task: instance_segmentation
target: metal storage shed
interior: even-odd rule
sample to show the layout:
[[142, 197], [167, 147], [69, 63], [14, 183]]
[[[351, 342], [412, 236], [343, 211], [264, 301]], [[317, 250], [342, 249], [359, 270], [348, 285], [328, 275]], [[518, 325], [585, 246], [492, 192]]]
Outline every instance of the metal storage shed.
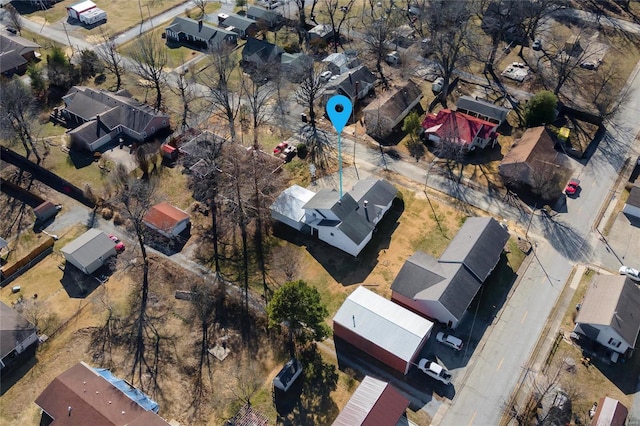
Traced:
[[67, 8], [67, 13], [69, 17], [80, 20], [80, 15], [85, 12], [97, 7], [95, 3], [89, 0], [87, 0], [72, 5]]
[[407, 374], [429, 336], [433, 326], [432, 322], [386, 299], [363, 287], [358, 287], [346, 300], [333, 318], [333, 325], [334, 335], [342, 339], [398, 371]]
[[333, 423], [332, 426], [366, 426], [389, 425], [396, 425], [398, 421], [403, 415], [409, 405], [409, 400], [403, 396], [400, 392], [388, 383], [374, 378], [370, 376], [366, 376]]
[[82, 271], [86, 274], [90, 274], [102, 266], [109, 257], [116, 255], [115, 242], [111, 240], [108, 236], [101, 231], [96, 229], [90, 229], [70, 243], [63, 247], [61, 251], [65, 257], [66, 261], [70, 263]]

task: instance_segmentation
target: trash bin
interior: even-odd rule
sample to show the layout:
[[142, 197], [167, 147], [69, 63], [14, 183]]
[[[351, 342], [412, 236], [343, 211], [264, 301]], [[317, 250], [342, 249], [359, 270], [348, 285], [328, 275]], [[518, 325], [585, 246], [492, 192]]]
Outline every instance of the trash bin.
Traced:
[[301, 113], [301, 121], [305, 123], [307, 123], [307, 115], [305, 113]]

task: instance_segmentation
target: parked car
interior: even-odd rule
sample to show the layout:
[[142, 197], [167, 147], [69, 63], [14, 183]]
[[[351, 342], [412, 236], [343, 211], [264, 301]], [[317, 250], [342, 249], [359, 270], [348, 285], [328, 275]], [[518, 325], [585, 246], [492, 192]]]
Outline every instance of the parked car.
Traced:
[[539, 51], [542, 49], [541, 44], [541, 40], [537, 39], [532, 43], [532, 44], [531, 48], [535, 51]]
[[422, 357], [418, 364], [418, 368], [426, 374], [434, 379], [439, 381], [447, 385], [451, 383], [451, 374], [442, 366], [433, 361], [427, 359]]
[[17, 30], [17, 29], [10, 27], [6, 27], [6, 30], [11, 33], [15, 35], [16, 35], [18, 31]]
[[397, 65], [401, 63], [401, 59], [399, 54], [398, 51], [393, 51], [386, 55], [385, 60], [388, 64], [393, 65]]
[[271, 9], [275, 9], [283, 4], [277, 0], [276, 2], [270, 3], [268, 8]]
[[320, 80], [323, 82], [327, 82], [331, 79], [332, 75], [333, 75], [331, 71], [325, 71], [320, 74]]
[[640, 271], [636, 269], [626, 266], [621, 266], [619, 269], [619, 273], [625, 275], [626, 275], [630, 278], [635, 281], [640, 282]]
[[276, 146], [273, 151], [274, 154], [279, 154], [283, 152], [289, 145], [287, 142], [282, 142]]
[[438, 94], [443, 90], [444, 82], [444, 78], [442, 77], [438, 77], [432, 84], [432, 91], [434, 94]]
[[297, 152], [297, 147], [293, 145], [290, 145], [284, 149], [282, 154], [284, 155], [286, 163], [287, 162], [291, 161], [296, 154]]
[[463, 345], [463, 341], [457, 337], [443, 332], [439, 332], [436, 336], [437, 341], [458, 351], [462, 349]]
[[566, 195], [571, 196], [575, 195], [579, 192], [580, 184], [580, 180], [575, 178], [572, 178], [566, 186], [564, 191]]
[[116, 252], [120, 253], [124, 251], [125, 249], [125, 245], [119, 238], [114, 235], [109, 235], [109, 238], [113, 241], [115, 242], [116, 246], [115, 245]]

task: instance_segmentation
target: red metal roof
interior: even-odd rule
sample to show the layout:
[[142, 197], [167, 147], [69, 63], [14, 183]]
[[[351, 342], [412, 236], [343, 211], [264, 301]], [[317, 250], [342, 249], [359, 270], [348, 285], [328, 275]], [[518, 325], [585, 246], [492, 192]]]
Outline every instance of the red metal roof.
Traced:
[[497, 125], [468, 115], [447, 109], [442, 109], [436, 114], [428, 114], [423, 121], [422, 125], [426, 133], [435, 135], [450, 142], [455, 142], [462, 145], [470, 145], [476, 137], [486, 139], [494, 135]]
[[178, 208], [166, 202], [164, 202], [151, 207], [144, 217], [143, 221], [159, 229], [170, 233], [176, 225], [182, 221], [191, 217], [187, 213]]
[[363, 380], [334, 422], [332, 426], [356, 426], [360, 425], [364, 426], [395, 425], [406, 410], [409, 405], [409, 400], [403, 396], [400, 392], [388, 383], [366, 375]]

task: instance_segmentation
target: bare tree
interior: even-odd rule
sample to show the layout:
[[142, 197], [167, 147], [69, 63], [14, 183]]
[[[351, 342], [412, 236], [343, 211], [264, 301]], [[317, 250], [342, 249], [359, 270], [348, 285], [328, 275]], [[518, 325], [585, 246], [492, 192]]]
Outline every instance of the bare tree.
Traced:
[[201, 17], [205, 15], [206, 13], [206, 7], [209, 2], [209, 0], [193, 0], [193, 2], [197, 9], [199, 9]]
[[[385, 88], [388, 84], [382, 67], [382, 63], [389, 50], [388, 45], [392, 31], [399, 23], [397, 19], [394, 19], [395, 13], [381, 16], [372, 15], [372, 19], [365, 27], [363, 40], [367, 47], [368, 52], [372, 55], [375, 62], [375, 67], [379, 75], [383, 85]], [[369, 0], [372, 5], [374, 0]], [[374, 10], [373, 5], [370, 9]]]
[[146, 34], [137, 38], [132, 47], [128, 49], [128, 56], [132, 59], [135, 72], [143, 78], [151, 82], [155, 88], [156, 96], [155, 109], [161, 109], [162, 105], [162, 91], [166, 84], [166, 78], [163, 70], [168, 61], [167, 49], [155, 35], [151, 34]]
[[[355, 0], [348, 0], [346, 4], [342, 3], [337, 0], [323, 0], [324, 10], [329, 19], [329, 23], [331, 26], [334, 37], [334, 45], [333, 43], [334, 52], [338, 53], [338, 45], [342, 46], [341, 28], [343, 24], [348, 18]], [[341, 16], [337, 17], [339, 11]]]
[[535, 159], [535, 163], [531, 176], [532, 180], [531, 185], [531, 189], [534, 194], [545, 200], [556, 200], [562, 193], [563, 185], [569, 178], [569, 170], [562, 168], [555, 160], [554, 156], [550, 156], [543, 159]]
[[105, 32], [101, 30], [101, 37], [102, 43], [96, 47], [95, 51], [102, 60], [106, 69], [116, 77], [116, 86], [115, 90], [116, 92], [120, 90], [122, 83], [122, 77], [125, 72], [125, 67], [122, 58], [117, 51], [117, 46], [112, 38]]
[[227, 120], [231, 139], [235, 142], [236, 138], [235, 119], [238, 113], [240, 104], [240, 98], [235, 94], [239, 88], [235, 87], [232, 82], [232, 74], [236, 68], [236, 62], [233, 56], [233, 49], [229, 46], [224, 45], [211, 51], [209, 55], [209, 64], [204, 75], [204, 83], [209, 89], [211, 103], [214, 113], [222, 116]]
[[15, 30], [21, 35], [21, 31], [23, 28], [22, 16], [21, 16], [19, 11], [10, 3], [5, 6], [5, 9], [8, 13], [9, 17], [9, 21]]
[[586, 77], [581, 79], [584, 97], [593, 104], [603, 119], [611, 118], [619, 109], [622, 104], [628, 100], [630, 93], [628, 89], [624, 88], [620, 91], [619, 87], [624, 87], [624, 81], [614, 63], [600, 65], [595, 72], [590, 72]]
[[269, 264], [271, 273], [274, 277], [275, 281], [280, 284], [287, 282], [294, 281], [300, 278], [300, 273], [302, 269], [302, 256], [299, 251], [290, 244], [275, 247], [271, 252]]
[[214, 314], [217, 303], [217, 298], [214, 289], [214, 283], [208, 282], [200, 282], [192, 285], [191, 291], [193, 295], [192, 301], [192, 305], [200, 330], [201, 336], [198, 356], [199, 356], [198, 370], [196, 378], [194, 393], [194, 400], [201, 399], [204, 393], [203, 378], [203, 371], [205, 364], [210, 374], [211, 372], [211, 366], [209, 360], [208, 353], [210, 333], [210, 329], [214, 319]]
[[183, 68], [183, 71], [177, 72], [176, 81], [176, 85], [172, 89], [173, 92], [178, 95], [182, 104], [181, 127], [183, 131], [187, 130], [190, 126], [189, 120], [192, 115], [193, 103], [196, 98], [193, 82], [194, 81], [187, 76], [189, 70]]
[[[567, 0], [526, 0], [528, 1], [517, 2], [519, 14], [516, 15], [515, 20], [522, 30], [524, 36], [533, 41], [537, 31], [542, 24], [549, 19], [554, 12], [566, 6]], [[523, 56], [524, 42], [520, 45], [519, 57]]]
[[21, 142], [25, 150], [27, 160], [32, 152], [33, 153], [39, 165], [42, 159], [39, 153], [33, 133], [32, 125], [36, 121], [37, 113], [34, 102], [33, 96], [29, 88], [17, 78], [13, 78], [5, 84], [3, 82], [2, 93], [0, 97], [0, 110], [1, 130], [4, 135], [11, 139], [15, 138]]
[[244, 95], [251, 116], [253, 136], [253, 146], [254, 150], [259, 150], [259, 130], [268, 118], [271, 112], [270, 103], [276, 89], [272, 84], [263, 84], [258, 79], [270, 71], [267, 69], [256, 71], [256, 77], [243, 76], [241, 90]]
[[146, 247], [147, 229], [143, 221], [144, 216], [155, 201], [158, 184], [158, 180], [155, 176], [147, 180], [137, 179], [129, 174], [120, 163], [116, 168], [113, 179], [113, 184], [117, 192], [113, 201], [124, 213], [125, 218], [129, 221], [134, 231], [141, 257], [142, 279], [140, 285], [138, 312], [131, 330], [131, 340], [133, 357], [133, 362], [130, 374], [132, 379], [136, 379], [143, 386], [143, 376], [148, 373], [155, 384], [156, 378], [155, 371], [146, 351], [148, 337], [152, 336], [153, 341], [157, 344], [159, 337], [157, 329], [149, 322], [148, 307], [150, 262]]
[[315, 104], [320, 95], [324, 85], [321, 79], [320, 72], [314, 65], [313, 61], [310, 60], [305, 62], [301, 71], [301, 80], [295, 93], [295, 96], [297, 103], [307, 108], [309, 113], [308, 116], [309, 127], [316, 128], [316, 123]]

